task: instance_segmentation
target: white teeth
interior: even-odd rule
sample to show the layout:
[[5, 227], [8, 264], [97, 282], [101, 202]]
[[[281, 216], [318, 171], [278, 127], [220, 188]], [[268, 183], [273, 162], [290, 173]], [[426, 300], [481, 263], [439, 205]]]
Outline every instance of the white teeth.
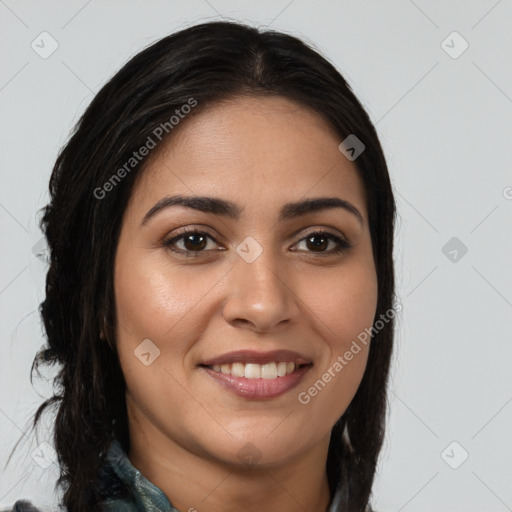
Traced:
[[244, 373], [245, 378], [254, 379], [260, 378], [261, 376], [261, 365], [257, 364], [251, 364], [249, 363], [245, 365], [245, 375]]
[[231, 373], [231, 375], [238, 377], [244, 377], [245, 373], [245, 365], [239, 362], [236, 362], [232, 364]]
[[296, 364], [292, 362], [271, 362], [263, 365], [252, 363], [245, 364], [240, 362], [236, 362], [232, 364], [213, 365], [212, 369], [217, 372], [238, 377], [243, 377], [251, 379], [256, 379], [260, 378], [267, 379], [274, 379], [278, 377], [283, 377], [294, 372], [296, 368]]
[[261, 377], [265, 379], [272, 379], [277, 378], [277, 366], [275, 362], [272, 362], [261, 366]]
[[277, 375], [280, 377], [282, 377], [286, 375], [287, 371], [287, 363], [285, 362], [279, 362], [277, 366]]

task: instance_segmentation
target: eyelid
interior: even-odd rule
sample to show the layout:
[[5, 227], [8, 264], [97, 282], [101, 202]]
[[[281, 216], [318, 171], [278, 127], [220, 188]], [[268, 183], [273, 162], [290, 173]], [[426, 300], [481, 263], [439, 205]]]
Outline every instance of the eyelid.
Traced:
[[350, 243], [349, 239], [344, 232], [336, 228], [329, 227], [325, 226], [319, 226], [313, 227], [308, 229], [306, 233], [304, 233], [299, 241], [300, 241], [304, 238], [314, 234], [328, 234], [332, 236], [335, 236], [344, 240], [345, 242]]

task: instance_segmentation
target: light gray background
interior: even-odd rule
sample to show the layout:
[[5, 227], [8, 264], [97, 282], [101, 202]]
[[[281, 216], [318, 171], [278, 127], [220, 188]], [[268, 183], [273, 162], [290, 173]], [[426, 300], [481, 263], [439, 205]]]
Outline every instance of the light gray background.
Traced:
[[[40, 506], [57, 501], [52, 489], [57, 474], [55, 465], [43, 470], [29, 455], [37, 447], [34, 437], [24, 444], [7, 469], [3, 467], [13, 444], [26, 429], [29, 418], [51, 389], [47, 382], [36, 381], [37, 393], [28, 382], [31, 360], [43, 341], [37, 308], [44, 295], [45, 262], [32, 251], [41, 238], [35, 212], [47, 203], [47, 182], [58, 151], [93, 95], [130, 57], [156, 39], [200, 21], [229, 17], [289, 32], [311, 42], [334, 63], [349, 82], [376, 124], [387, 158], [399, 208], [396, 255], [398, 293], [402, 304], [391, 384], [389, 427], [374, 489], [374, 502], [379, 512], [483, 511], [496, 512], [512, 510], [512, 420], [511, 337], [512, 287], [511, 262], [512, 178], [510, 159], [512, 108], [512, 4], [511, 0], [451, 1], [442, 0], [342, 1], [273, 0], [237, 2], [233, 0], [153, 1], [56, 1], [0, 0], [1, 63], [0, 67], [1, 155], [0, 221], [2, 250], [0, 273], [1, 402], [0, 407], [0, 508], [22, 497], [31, 499]], [[46, 30], [60, 45], [48, 59], [41, 58], [30, 46]], [[441, 250], [452, 237], [458, 237], [456, 253]], [[450, 34], [456, 30], [470, 47], [455, 59], [464, 43]], [[39, 440], [50, 440], [49, 421]], [[465, 449], [470, 457], [456, 469], [451, 468], [461, 462]], [[462, 256], [460, 242], [469, 250]], [[459, 444], [443, 451], [453, 440]]]

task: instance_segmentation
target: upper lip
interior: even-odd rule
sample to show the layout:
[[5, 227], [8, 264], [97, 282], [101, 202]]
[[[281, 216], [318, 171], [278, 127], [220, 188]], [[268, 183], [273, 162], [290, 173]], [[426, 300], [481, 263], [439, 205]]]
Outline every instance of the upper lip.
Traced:
[[293, 351], [285, 350], [277, 350], [262, 352], [247, 350], [240, 350], [227, 353], [210, 359], [201, 363], [203, 366], [207, 366], [227, 364], [237, 362], [259, 364], [264, 364], [272, 362], [292, 362], [299, 365], [309, 364], [313, 362], [305, 356]]

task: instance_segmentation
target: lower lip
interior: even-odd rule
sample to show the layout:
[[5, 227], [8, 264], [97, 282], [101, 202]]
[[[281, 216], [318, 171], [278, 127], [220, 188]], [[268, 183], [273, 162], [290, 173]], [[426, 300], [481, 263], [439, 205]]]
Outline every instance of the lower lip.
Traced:
[[222, 385], [233, 392], [237, 395], [248, 399], [259, 400], [271, 399], [280, 396], [298, 385], [306, 373], [313, 366], [310, 364], [302, 366], [294, 372], [283, 377], [279, 377], [272, 379], [265, 379], [261, 378], [255, 379], [250, 379], [243, 377], [236, 377], [218, 372], [206, 367], [202, 367], [209, 375]]

